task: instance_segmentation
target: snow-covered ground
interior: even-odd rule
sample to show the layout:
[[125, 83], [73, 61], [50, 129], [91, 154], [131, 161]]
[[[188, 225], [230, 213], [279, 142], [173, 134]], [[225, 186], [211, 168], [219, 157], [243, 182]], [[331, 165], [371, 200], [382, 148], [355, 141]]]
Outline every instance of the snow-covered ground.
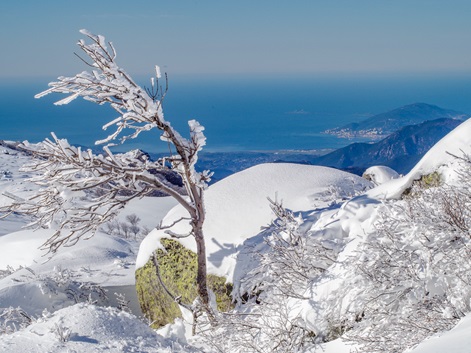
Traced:
[[386, 166], [374, 166], [369, 168], [363, 173], [363, 177], [364, 177], [371, 181], [376, 185], [380, 185], [390, 180], [399, 178], [400, 175], [397, 172], [390, 168]]
[[438, 334], [437, 335], [425, 340], [414, 349], [407, 352], [410, 353], [440, 353], [444, 352], [461, 353], [466, 353], [470, 352], [471, 344], [471, 335], [469, 334], [471, 329], [471, 315], [468, 315], [461, 320], [452, 330]]
[[[126, 299], [133, 301], [128, 305], [137, 315], [139, 311], [136, 296], [132, 291], [135, 281], [134, 274], [138, 245], [136, 241], [99, 232], [93, 238], [79, 241], [75, 246], [61, 249], [55, 256], [51, 257], [39, 247], [52, 235], [52, 230], [44, 229], [35, 230], [21, 229], [31, 220], [18, 214], [13, 214], [0, 221], [0, 313], [6, 308], [20, 308], [33, 322], [28, 327], [11, 334], [0, 334], [0, 352], [97, 352], [101, 351], [140, 352], [170, 352], [176, 343], [166, 341], [152, 330], [140, 319], [114, 308], [97, 307], [87, 303], [75, 304], [76, 300], [73, 296], [81, 293], [80, 285], [96, 285], [98, 289], [91, 294], [97, 296], [98, 290], [107, 291], [108, 299], [98, 304], [104, 305], [117, 303], [114, 292], [127, 294]], [[0, 147], [0, 205], [8, 205], [14, 197], [25, 197], [38, 188], [26, 180], [31, 176], [20, 172], [20, 167], [30, 161], [30, 157], [7, 147]], [[153, 229], [176, 203], [173, 199], [165, 197], [134, 200], [118, 216], [119, 221], [124, 221], [128, 215], [139, 214], [141, 228]], [[60, 330], [70, 331], [69, 341], [60, 345], [58, 336]], [[6, 328], [5, 315], [0, 320], [0, 332]], [[76, 299], [86, 302], [86, 298]], [[22, 320], [16, 320], [17, 325]]]
[[67, 352], [73, 353], [112, 352], [147, 352], [151, 353], [190, 352], [194, 350], [179, 344], [177, 339], [167, 339], [157, 334], [144, 323], [131, 314], [109, 307], [98, 307], [94, 305], [81, 303], [70, 306], [52, 313], [47, 313], [36, 319], [34, 323], [27, 327], [11, 334], [3, 335], [0, 340], [0, 352], [52, 353]]
[[[143, 319], [111, 307], [99, 296], [100, 288], [127, 288], [134, 283], [134, 267], [143, 265], [158, 244], [158, 239], [166, 235], [163, 230], [153, 230], [142, 243], [138, 254], [138, 243], [131, 239], [125, 239], [99, 232], [95, 236], [72, 247], [60, 249], [51, 259], [39, 247], [52, 233], [46, 229], [35, 231], [21, 229], [29, 220], [13, 214], [13, 218], [0, 220], [0, 311], [11, 307], [9, 314], [17, 326], [9, 326], [11, 333], [1, 334], [6, 328], [7, 311], [0, 319], [0, 351], [5, 352], [173, 352], [212, 351], [208, 345], [201, 348], [201, 341], [189, 337], [186, 326], [180, 321], [157, 332], [149, 328]], [[353, 175], [328, 168], [287, 164], [269, 164], [257, 166], [231, 176], [209, 187], [206, 193], [207, 220], [204, 231], [207, 237], [209, 271], [237, 281], [249, 268], [240, 263], [244, 258], [244, 246], [258, 244], [264, 235], [260, 228], [270, 224], [274, 217], [266, 197], [283, 201], [283, 205], [296, 213], [301, 213], [305, 221], [303, 228], [311, 234], [320, 234], [341, 252], [328, 273], [330, 277], [311, 284], [305, 294], [310, 296], [296, 309], [309, 329], [315, 332], [323, 325], [319, 320], [320, 304], [344, 283], [342, 263], [354, 254], [356, 249], [371, 229], [379, 207], [389, 200], [394, 200], [422, 175], [438, 170], [446, 181], [453, 182], [455, 158], [449, 154], [471, 153], [471, 121], [467, 121], [436, 145], [408, 175], [391, 180], [393, 173], [379, 169], [381, 179], [379, 187], [366, 191], [371, 185], [365, 180]], [[24, 197], [36, 189], [19, 170], [19, 166], [30, 158], [6, 147], [0, 153], [0, 168], [3, 172], [0, 182], [0, 205], [7, 205], [12, 196]], [[185, 215], [183, 209], [169, 198], [146, 198], [129, 203], [119, 216], [122, 221], [127, 215], [136, 214], [141, 218], [141, 226], [152, 229], [163, 220], [163, 224], [170, 224]], [[408, 352], [420, 353], [451, 352], [468, 352], [471, 342], [468, 333], [471, 321], [469, 314], [462, 319], [454, 329], [427, 339]], [[307, 353], [335, 353], [362, 352], [361, 345], [353, 345], [341, 339], [306, 348]], [[182, 221], [171, 229], [177, 233], [185, 233], [189, 225]], [[190, 237], [182, 241], [190, 250], [195, 248]], [[81, 290], [87, 290], [88, 297], [76, 298], [71, 293], [79, 294]], [[345, 293], [344, 304], [352, 302], [351, 293]]]

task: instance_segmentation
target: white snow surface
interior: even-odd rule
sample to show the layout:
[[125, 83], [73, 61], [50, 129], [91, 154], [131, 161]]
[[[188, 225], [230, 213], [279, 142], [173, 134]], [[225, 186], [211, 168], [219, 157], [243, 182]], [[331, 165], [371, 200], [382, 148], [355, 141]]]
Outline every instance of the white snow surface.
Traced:
[[[455, 159], [451, 154], [459, 156], [463, 153], [471, 154], [471, 121], [466, 121], [444, 138], [431, 149], [410, 173], [403, 177], [386, 182], [360, 196], [349, 198], [353, 194], [368, 187], [369, 183], [361, 178], [329, 168], [288, 164], [272, 164], [260, 165], [236, 174], [209, 187], [206, 193], [207, 217], [205, 230], [207, 239], [209, 267], [211, 272], [232, 277], [238, 252], [244, 242], [260, 233], [260, 227], [267, 225], [273, 217], [266, 197], [282, 199], [284, 206], [295, 211], [302, 211], [312, 232], [321, 232], [327, 238], [348, 240], [338, 259], [339, 264], [354, 252], [363, 235], [371, 228], [378, 208], [384, 198], [395, 199], [419, 177], [438, 170], [446, 182], [452, 182]], [[11, 334], [0, 335], [0, 352], [22, 353], [29, 352], [191, 352], [195, 349], [187, 345], [181, 320], [157, 333], [132, 315], [114, 309], [85, 304], [73, 304], [62, 295], [46, 295], [40, 284], [28, 270], [23, 269], [0, 279], [0, 309], [9, 306], [20, 306], [33, 317], [33, 324]], [[75, 271], [76, 279], [93, 282], [106, 286], [132, 285], [134, 281], [134, 263], [141, 267], [147, 260], [149, 255], [159, 244], [158, 240], [166, 235], [163, 230], [151, 232], [142, 244], [137, 261], [134, 247], [126, 240], [114, 238], [100, 232], [89, 240], [80, 242], [74, 247], [61, 249], [57, 255], [46, 263], [43, 252], [37, 249], [52, 232], [48, 230], [31, 231], [18, 229], [28, 221], [16, 216], [13, 221], [0, 220], [0, 271], [9, 267], [28, 266], [39, 276], [51, 274], [60, 267]], [[122, 221], [126, 215], [136, 213], [142, 220], [142, 224], [150, 228], [155, 227], [163, 217], [163, 224], [169, 224], [185, 214], [180, 206], [175, 206], [175, 201], [167, 198], [147, 198], [132, 202], [119, 217]], [[469, 313], [451, 330], [427, 339], [408, 353], [469, 352], [471, 319]], [[9, 192], [26, 197], [34, 188], [19, 171], [19, 165], [28, 161], [29, 157], [9, 151], [0, 155], [0, 166], [8, 171], [0, 180], [0, 193]], [[315, 330], [317, 323], [316, 313], [311, 306], [320, 303], [338, 288], [343, 271], [342, 266], [334, 265], [328, 274], [332, 276], [312, 286], [312, 298], [299, 307], [307, 323]], [[361, 352], [361, 347], [353, 347], [340, 339], [305, 350], [312, 353], [336, 353]], [[188, 230], [188, 223], [182, 222], [171, 228], [175, 232], [181, 233]], [[59, 330], [71, 333], [66, 342], [59, 342]], [[194, 249], [193, 238], [181, 240], [189, 249]], [[8, 197], [0, 196], [0, 204], [8, 204]], [[348, 200], [335, 206], [343, 197]], [[346, 295], [344, 304], [352, 300]], [[46, 307], [49, 313], [41, 314]]]
[[[62, 353], [69, 352], [81, 353], [104, 352], [146, 352], [150, 353], [191, 352], [191, 349], [185, 349], [175, 340], [171, 342], [159, 335], [145, 324], [132, 315], [110, 307], [106, 308], [85, 304], [77, 304], [57, 311], [53, 314], [47, 314], [35, 320], [33, 324], [22, 330], [6, 335], [0, 336], [0, 351], [4, 353], [14, 353], [18, 352], [25, 353]], [[60, 339], [60, 330], [68, 333], [68, 338], [62, 343]]]
[[389, 167], [385, 166], [372, 166], [374, 167], [370, 167], [363, 173], [363, 177], [370, 178], [371, 181], [376, 185], [380, 185], [390, 180], [399, 178], [400, 176], [398, 173]]
[[[205, 234], [208, 259], [208, 271], [214, 274], [226, 277], [231, 282], [235, 265], [235, 258], [240, 246], [246, 239], [259, 233], [262, 227], [267, 226], [274, 217], [269, 205], [267, 198], [282, 200], [283, 206], [294, 211], [305, 211], [328, 207], [332, 200], [332, 194], [346, 197], [372, 186], [369, 182], [355, 175], [334, 169], [325, 167], [283, 163], [269, 163], [255, 166], [230, 176], [209, 187], [205, 194], [206, 218], [203, 230]], [[141, 244], [136, 264], [137, 268], [144, 266], [155, 249], [161, 247], [159, 240], [163, 237], [168, 237], [164, 230], [153, 230]], [[186, 210], [178, 204], [166, 216], [163, 221], [163, 226], [168, 225], [183, 217], [188, 217]], [[170, 228], [175, 234], [187, 234], [191, 230], [188, 221], [183, 221]], [[195, 243], [192, 237], [178, 239], [187, 248], [196, 251]]]
[[469, 314], [461, 320], [452, 330], [435, 336], [428, 339], [419, 344], [416, 348], [406, 352], [415, 353], [441, 353], [445, 352], [460, 353], [469, 353], [471, 350], [471, 337], [470, 333], [471, 329], [471, 315]]

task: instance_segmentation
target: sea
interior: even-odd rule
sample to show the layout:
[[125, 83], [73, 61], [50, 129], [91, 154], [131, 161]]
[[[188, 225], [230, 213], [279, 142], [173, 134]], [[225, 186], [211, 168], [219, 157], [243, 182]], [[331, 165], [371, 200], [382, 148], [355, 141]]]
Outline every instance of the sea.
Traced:
[[[471, 74], [406, 74], [294, 75], [183, 75], [169, 76], [168, 91], [163, 104], [165, 117], [183, 136], [187, 136], [187, 120], [196, 119], [204, 126], [207, 139], [206, 152], [298, 151], [302, 152], [311, 151], [332, 150], [360, 140], [347, 140], [322, 133], [328, 129], [363, 120], [373, 115], [391, 110], [407, 104], [422, 102], [471, 114]], [[62, 138], [67, 138], [72, 144], [94, 147], [94, 142], [105, 137], [114, 130], [103, 131], [102, 126], [118, 115], [110, 107], [97, 105], [83, 100], [76, 100], [67, 105], [55, 106], [54, 102], [65, 97], [58, 94], [51, 95], [35, 100], [34, 95], [48, 88], [47, 84], [55, 77], [29, 79], [5, 79], [0, 82], [0, 139], [37, 142], [49, 136], [52, 131]], [[152, 153], [167, 152], [168, 145], [160, 140], [158, 131], [148, 131], [139, 137], [114, 148], [120, 151], [139, 148]], [[148, 80], [139, 77], [136, 82], [148, 87]]]

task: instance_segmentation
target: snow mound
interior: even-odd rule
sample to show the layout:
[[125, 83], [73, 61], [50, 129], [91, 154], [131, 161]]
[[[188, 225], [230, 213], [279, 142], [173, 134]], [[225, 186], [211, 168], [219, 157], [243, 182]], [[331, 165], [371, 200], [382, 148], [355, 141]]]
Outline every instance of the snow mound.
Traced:
[[41, 261], [41, 258], [44, 254], [44, 252], [38, 248], [51, 236], [51, 231], [43, 230], [38, 230], [37, 232], [27, 231], [22, 231], [8, 234], [0, 237], [0, 247], [2, 250], [2, 255], [0, 258], [0, 270], [4, 270], [9, 266], [16, 268], [22, 266], [29, 266], [38, 261]]
[[368, 196], [374, 198], [381, 199], [385, 198], [390, 199], [398, 199], [406, 189], [411, 186], [412, 182], [419, 179], [422, 175], [427, 175], [436, 171], [440, 171], [440, 168], [449, 164], [456, 162], [456, 156], [460, 157], [464, 154], [471, 155], [471, 119], [468, 119], [444, 137], [428, 151], [412, 170], [408, 174], [401, 178], [392, 180], [381, 185], [367, 192]]
[[[100, 233], [86, 241], [82, 240], [72, 247], [62, 248], [50, 260], [46, 255], [46, 251], [38, 249], [54, 232], [50, 230], [39, 230], [34, 232], [30, 230], [25, 230], [0, 237], [0, 246], [3, 255], [0, 259], [0, 270], [5, 270], [9, 265], [15, 269], [19, 267], [29, 267], [38, 273], [47, 273], [59, 267], [75, 270], [86, 268], [83, 272], [86, 277], [105, 285], [128, 284], [134, 284], [134, 277], [132, 271], [127, 270], [125, 264], [134, 264], [133, 248], [127, 241]], [[0, 290], [4, 287], [0, 279]]]
[[374, 166], [369, 168], [363, 173], [363, 177], [371, 181], [376, 185], [380, 185], [390, 180], [399, 178], [400, 176], [398, 173], [389, 167], [385, 166]]
[[470, 351], [471, 341], [471, 336], [469, 333], [471, 329], [471, 315], [469, 314], [462, 319], [453, 329], [440, 335], [432, 337], [424, 341], [414, 349], [407, 352], [414, 353], [440, 353], [444, 352], [463, 353], [467, 353]]
[[[304, 211], [328, 207], [333, 201], [351, 196], [370, 187], [371, 183], [364, 179], [355, 175], [334, 169], [325, 167], [283, 163], [258, 165], [233, 175], [209, 187], [205, 194], [206, 218], [204, 228], [208, 258], [208, 269], [211, 273], [231, 279], [235, 263], [235, 256], [239, 247], [246, 239], [259, 233], [261, 228], [269, 224], [274, 217], [270, 208], [267, 198], [282, 200], [283, 206], [294, 211]], [[154, 250], [160, 246], [159, 239], [167, 236], [164, 230], [155, 230], [148, 235], [141, 245], [136, 263], [138, 268], [144, 266]], [[179, 204], [169, 212], [163, 221], [163, 225], [170, 224], [183, 217], [188, 217], [187, 212]], [[170, 229], [176, 234], [187, 234], [190, 230], [188, 220], [177, 224]], [[189, 237], [180, 240], [187, 248], [196, 251], [193, 238]]]
[[177, 342], [168, 342], [156, 333], [145, 324], [132, 315], [113, 308], [106, 308], [83, 304], [78, 304], [60, 310], [53, 314], [46, 314], [24, 329], [8, 335], [0, 335], [0, 351], [13, 353], [20, 352], [37, 353], [48, 352], [52, 353], [67, 352], [79, 352], [83, 353], [100, 352], [140, 352], [157, 353], [183, 351], [188, 352], [192, 350], [185, 349]]
[[71, 304], [72, 300], [66, 294], [51, 287], [51, 276], [56, 279], [66, 281], [65, 274], [70, 281], [94, 283], [104, 287], [134, 285], [135, 281], [133, 268], [135, 263], [135, 252], [127, 241], [99, 233], [87, 241], [81, 241], [73, 247], [60, 249], [58, 253], [49, 260], [44, 251], [38, 248], [51, 234], [52, 230], [40, 230], [36, 232], [27, 230], [10, 234], [0, 237], [0, 246], [3, 255], [0, 259], [0, 270], [12, 270], [12, 273], [0, 279], [0, 308], [13, 307], [20, 307], [31, 315], [36, 315], [46, 308], [51, 312]]

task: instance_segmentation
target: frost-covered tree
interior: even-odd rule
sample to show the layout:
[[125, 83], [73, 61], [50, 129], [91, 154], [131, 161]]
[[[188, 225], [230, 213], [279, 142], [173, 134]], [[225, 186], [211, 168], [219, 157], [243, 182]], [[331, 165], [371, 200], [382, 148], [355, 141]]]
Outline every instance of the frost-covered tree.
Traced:
[[[94, 155], [91, 150], [85, 151], [52, 134], [52, 138], [37, 144], [24, 143], [22, 147], [37, 158], [26, 168], [36, 174], [34, 181], [43, 187], [25, 202], [17, 201], [6, 211], [16, 211], [34, 215], [35, 219], [32, 225], [41, 227], [58, 224], [57, 230], [42, 247], [54, 254], [61, 246], [73, 246], [79, 239], [92, 236], [101, 225], [109, 221], [130, 201], [159, 191], [173, 197], [187, 210], [192, 232], [185, 236], [192, 236], [196, 240], [198, 261], [197, 278], [197, 290], [203, 310], [212, 316], [208, 296], [205, 245], [203, 226], [205, 220], [204, 191], [210, 178], [209, 172], [196, 172], [195, 167], [199, 152], [205, 144], [204, 128], [195, 120], [189, 120], [189, 138], [182, 137], [163, 116], [162, 103], [167, 91], [159, 83], [162, 79], [159, 67], [155, 66], [155, 76], [151, 80], [150, 90], [141, 87], [115, 62], [116, 52], [111, 42], [106, 43], [104, 37], [84, 30], [80, 31], [92, 42], [79, 41], [78, 45], [88, 58], [82, 60], [90, 67], [90, 71], [84, 71], [72, 77], [59, 77], [57, 82], [49, 83], [50, 88], [35, 97], [39, 98], [52, 93], [64, 93], [68, 96], [54, 104], [61, 105], [67, 104], [79, 97], [100, 105], [109, 104], [118, 114], [116, 118], [103, 126], [104, 130], [114, 126], [114, 132], [95, 144], [104, 144], [103, 154]], [[113, 154], [109, 148], [117, 138], [121, 142], [138, 137], [140, 133], [155, 128], [161, 131], [160, 139], [169, 146], [170, 156], [153, 161], [149, 160], [146, 155], [129, 153], [123, 154]], [[166, 179], [170, 170], [178, 174], [185, 188], [178, 189]], [[78, 201], [85, 191], [93, 190], [90, 202]], [[183, 236], [168, 232], [175, 237]]]

